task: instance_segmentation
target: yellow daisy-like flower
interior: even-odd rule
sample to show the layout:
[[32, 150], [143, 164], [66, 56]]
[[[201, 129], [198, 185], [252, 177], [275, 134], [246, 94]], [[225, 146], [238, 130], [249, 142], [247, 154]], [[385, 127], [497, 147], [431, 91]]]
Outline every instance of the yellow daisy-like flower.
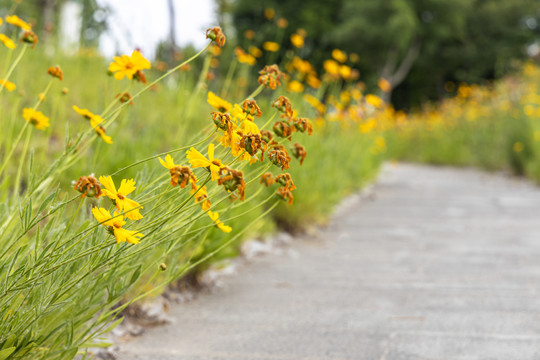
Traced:
[[367, 94], [365, 97], [366, 102], [376, 108], [378, 108], [382, 107], [383, 103], [382, 99], [375, 95], [371, 94]]
[[254, 46], [250, 46], [248, 49], [250, 54], [255, 57], [261, 57], [263, 55], [262, 51], [258, 48]]
[[158, 158], [162, 166], [170, 170], [171, 180], [171, 185], [174, 187], [180, 184], [180, 188], [184, 188], [189, 183], [191, 183], [193, 188], [195, 188], [195, 184], [197, 181], [197, 179], [189, 167], [175, 164], [174, 160], [170, 154], [167, 154], [164, 161], [160, 156]]
[[213, 92], [209, 91], [207, 100], [208, 104], [218, 111], [224, 113], [229, 111], [233, 108], [232, 104], [221, 98], [213, 93]]
[[6, 47], [10, 49], [14, 49], [16, 46], [15, 44], [10, 38], [3, 34], [0, 34], [0, 42], [2, 42]]
[[232, 228], [229, 226], [224, 224], [219, 218], [219, 213], [217, 212], [208, 211], [207, 213], [214, 223], [216, 227], [223, 231], [223, 232], [228, 233], [232, 231]]
[[259, 135], [261, 134], [259, 129], [257, 125], [256, 125], [254, 121], [247, 119], [241, 124], [240, 128], [241, 130], [244, 134], [250, 134]]
[[95, 114], [91, 112], [87, 109], [83, 109], [78, 107], [74, 104], [72, 108], [76, 111], [76, 112], [84, 117], [90, 121], [91, 126], [95, 128], [97, 126], [103, 122], [105, 120], [99, 115]]
[[132, 230], [127, 230], [122, 227], [127, 223], [124, 220], [122, 215], [117, 216], [119, 212], [114, 212], [113, 216], [104, 208], [93, 207], [92, 212], [97, 221], [101, 223], [104, 226], [108, 226], [113, 233], [117, 241], [117, 243], [126, 242], [134, 244], [138, 244], [140, 239], [145, 236], [143, 234]]
[[341, 65], [339, 68], [339, 72], [343, 79], [347, 80], [350, 78], [352, 74], [352, 70], [349, 66], [345, 65]]
[[292, 34], [290, 38], [291, 42], [295, 47], [300, 48], [304, 46], [304, 38], [300, 35], [296, 33], [294, 34]]
[[298, 81], [294, 80], [288, 83], [287, 89], [290, 91], [300, 93], [304, 90], [304, 85]]
[[242, 63], [248, 64], [252, 66], [256, 64], [256, 58], [252, 55], [245, 52], [242, 48], [238, 47], [235, 48], [235, 53], [239, 62]]
[[317, 89], [321, 86], [321, 82], [316, 75], [310, 74], [309, 73], [306, 79], [307, 84], [313, 88]]
[[135, 190], [135, 181], [132, 179], [129, 180], [123, 179], [118, 190], [116, 188], [111, 176], [104, 177], [100, 175], [99, 180], [105, 189], [101, 189], [103, 194], [111, 199], [116, 206], [117, 210], [126, 212], [125, 216], [129, 219], [136, 220], [143, 218], [139, 211], [143, 207], [137, 202], [127, 198], [127, 195]]
[[6, 22], [10, 24], [18, 27], [26, 31], [30, 31], [31, 30], [31, 26], [27, 23], [21, 19], [17, 16], [15, 15], [11, 15], [13, 16], [7, 16], [6, 18]]
[[325, 62], [324, 60], [323, 66], [326, 72], [332, 75], [339, 75], [340, 66], [339, 65], [336, 61], [332, 60], [326, 60]]
[[280, 47], [278, 43], [269, 41], [267, 41], [263, 43], [263, 49], [270, 52], [276, 52], [278, 51]]
[[208, 168], [211, 173], [211, 178], [213, 182], [219, 178], [219, 171], [223, 166], [221, 160], [214, 158], [214, 145], [212, 142], [208, 147], [208, 158], [201, 154], [199, 151], [192, 147], [187, 151], [186, 156], [193, 168], [197, 168], [201, 167]]
[[230, 112], [234, 122], [238, 122], [250, 117], [250, 115], [244, 112], [242, 108], [239, 104], [234, 104], [234, 106]]
[[160, 161], [161, 165], [170, 170], [176, 166], [177, 166], [174, 162], [174, 160], [170, 154], [167, 154], [164, 159], [163, 161], [160, 156], [158, 159]]
[[99, 137], [101, 137], [104, 142], [108, 144], [113, 144], [113, 142], [111, 136], [107, 135], [106, 136], [105, 128], [102, 127], [102, 126], [98, 126], [94, 128]]
[[241, 159], [243, 160], [252, 161], [252, 156], [243, 149], [240, 145], [241, 137], [235, 129], [230, 133], [225, 133], [220, 139], [220, 143], [225, 147], [231, 147], [231, 154], [235, 157], [242, 155]]
[[120, 80], [126, 77], [129, 79], [133, 79], [133, 77], [137, 72], [142, 70], [151, 68], [151, 64], [139, 51], [135, 50], [131, 56], [125, 55], [120, 56], [122, 57], [114, 56], [114, 62], [110, 63], [108, 70], [114, 74], [115, 79]]
[[195, 194], [194, 197], [196, 203], [200, 203], [201, 207], [203, 211], [207, 211], [211, 207], [211, 203], [208, 197], [207, 190], [206, 186], [200, 186], [200, 185], [193, 188], [190, 192], [190, 194]]
[[7, 89], [7, 90], [11, 92], [12, 91], [16, 89], [16, 85], [13, 83], [7, 80], [1, 80], [0, 78], [0, 86], [2, 86]]
[[342, 63], [346, 62], [347, 60], [347, 54], [344, 52], [338, 49], [334, 49], [332, 52], [332, 57], [336, 60]]
[[51, 125], [49, 123], [49, 118], [45, 116], [42, 112], [34, 110], [33, 108], [24, 108], [23, 111], [23, 118], [40, 130], [44, 130]]

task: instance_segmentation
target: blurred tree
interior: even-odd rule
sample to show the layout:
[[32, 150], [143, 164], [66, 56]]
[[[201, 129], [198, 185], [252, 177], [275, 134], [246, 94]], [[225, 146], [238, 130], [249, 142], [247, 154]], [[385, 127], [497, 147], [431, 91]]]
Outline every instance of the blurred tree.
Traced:
[[60, 25], [60, 14], [63, 5], [68, 2], [75, 2], [82, 5], [80, 39], [83, 46], [97, 46], [98, 44], [100, 35], [107, 29], [107, 19], [110, 12], [107, 7], [100, 6], [96, 0], [46, 0], [24, 1], [0, 0], [0, 15], [4, 16], [12, 13], [16, 14], [33, 25], [33, 29], [39, 37], [40, 41], [48, 44], [57, 38], [58, 32]]
[[268, 29], [271, 22], [264, 17], [264, 9], [268, 7], [274, 8], [277, 15], [285, 17], [290, 25], [286, 32], [288, 36], [298, 28], [307, 29], [308, 37], [302, 55], [313, 63], [319, 66], [324, 58], [328, 58], [332, 49], [338, 47], [350, 53], [359, 53], [359, 61], [355, 65], [361, 72], [361, 77], [372, 91], [377, 91], [376, 85], [379, 78], [384, 78], [390, 82], [391, 91], [383, 95], [389, 99], [392, 92], [394, 103], [399, 107], [417, 103], [424, 99], [435, 99], [444, 94], [444, 85], [448, 82], [476, 82], [501, 76], [510, 70], [513, 59], [523, 59], [526, 55], [526, 46], [532, 43], [538, 35], [537, 23], [540, 19], [540, 2], [536, 0], [391, 0], [379, 1], [367, 0], [305, 1], [297, 0], [260, 2], [251, 0], [237, 0], [234, 12], [234, 22], [240, 38], [246, 29], [252, 29], [262, 37], [277, 37], [278, 30], [273, 25], [274, 33]]

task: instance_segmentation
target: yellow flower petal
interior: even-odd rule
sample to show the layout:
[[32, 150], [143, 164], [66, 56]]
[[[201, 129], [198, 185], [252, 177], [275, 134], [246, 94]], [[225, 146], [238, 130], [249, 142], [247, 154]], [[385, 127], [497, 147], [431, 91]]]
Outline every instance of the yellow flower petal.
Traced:
[[2, 42], [6, 47], [10, 49], [14, 49], [16, 46], [15, 44], [10, 38], [3, 34], [0, 34], [0, 42]]
[[101, 208], [96, 207], [92, 208], [92, 212], [97, 221], [103, 225], [108, 226], [114, 226], [114, 220], [119, 219], [122, 221], [122, 217], [121, 216], [113, 220], [111, 214], [105, 208]]
[[124, 179], [121, 182], [121, 184], [118, 190], [118, 194], [124, 196], [126, 196], [132, 192], [136, 189], [135, 185], [135, 181], [132, 179], [128, 180]]

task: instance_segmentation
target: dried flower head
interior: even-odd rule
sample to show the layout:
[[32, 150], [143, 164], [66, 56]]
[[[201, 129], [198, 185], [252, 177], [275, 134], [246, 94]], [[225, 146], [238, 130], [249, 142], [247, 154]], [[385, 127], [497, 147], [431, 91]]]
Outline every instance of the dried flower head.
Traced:
[[240, 147], [244, 149], [249, 155], [254, 156], [259, 149], [261, 152], [261, 162], [264, 158], [264, 152], [266, 151], [267, 147], [265, 142], [263, 142], [261, 136], [258, 134], [244, 134], [241, 132], [237, 132], [241, 137], [240, 143]]
[[238, 190], [238, 196], [242, 202], [245, 198], [245, 190], [246, 184], [244, 180], [244, 176], [242, 171], [237, 170], [226, 167], [223, 167], [220, 171], [220, 177], [217, 181], [218, 185], [223, 185], [226, 190], [231, 193]]
[[59, 80], [63, 80], [63, 73], [60, 67], [58, 66], [53, 66], [48, 68], [48, 74], [59, 79]]
[[262, 116], [262, 112], [258, 105], [257, 105], [256, 101], [251, 99], [252, 100], [245, 100], [242, 105], [243, 110], [247, 113], [253, 116], [259, 117]]
[[258, 84], [263, 84], [273, 90], [280, 86], [281, 84], [280, 80], [285, 78], [285, 75], [280, 71], [278, 66], [276, 64], [272, 65], [268, 65], [263, 68], [259, 73], [260, 75], [258, 79]]
[[30, 44], [32, 44], [32, 49], [34, 48], [38, 41], [38, 39], [37, 35], [33, 32], [29, 30], [27, 31], [25, 31], [22, 36], [20, 41], [23, 42]]
[[234, 127], [233, 121], [230, 114], [226, 113], [216, 112], [214, 111], [210, 114], [212, 114], [212, 118], [215, 125], [220, 129], [226, 131], [229, 135], [230, 136], [232, 131]]
[[74, 189], [82, 193], [81, 197], [86, 197], [84, 196], [99, 198], [102, 193], [100, 184], [93, 174], [89, 175], [80, 177], [77, 182], [74, 183]]
[[296, 143], [293, 145], [292, 152], [293, 156], [298, 159], [300, 160], [300, 165], [302, 165], [305, 158], [306, 158], [307, 154], [305, 147], [298, 143]]
[[308, 135], [312, 135], [313, 131], [313, 128], [311, 123], [309, 119], [305, 118], [297, 118], [293, 120], [294, 126], [298, 131], [303, 133], [307, 131]]
[[281, 121], [279, 121], [274, 124], [273, 129], [274, 133], [279, 137], [287, 138], [291, 141], [291, 136], [294, 131], [294, 127], [290, 126], [287, 122]]
[[180, 188], [185, 188], [190, 181], [194, 188], [197, 181], [195, 176], [189, 167], [175, 164], [174, 160], [170, 154], [167, 154], [164, 159], [164, 160], [159, 157], [158, 158], [162, 166], [170, 170], [171, 180], [170, 182], [173, 187], [180, 185]]
[[215, 28], [210, 28], [206, 30], [206, 38], [208, 38], [214, 41], [218, 46], [222, 47], [225, 45], [226, 39], [220, 27], [213, 27]]
[[267, 187], [275, 183], [275, 181], [272, 173], [268, 172], [265, 172], [261, 177], [260, 183], [263, 184]]
[[180, 166], [176, 165], [170, 169], [171, 180], [171, 184], [173, 187], [177, 185], [181, 188], [185, 188], [191, 178], [192, 184], [196, 182], [196, 178], [190, 168], [186, 166]]
[[129, 92], [123, 92], [125, 93], [120, 93], [116, 95], [116, 98], [118, 98], [121, 104], [122, 103], [128, 103], [132, 106], [133, 104], [132, 97]]
[[274, 145], [272, 149], [268, 152], [268, 156], [271, 162], [277, 166], [281, 166], [281, 170], [289, 169], [290, 168], [289, 163], [291, 160], [291, 158], [285, 148], [281, 145]]
[[285, 187], [280, 187], [277, 192], [276, 195], [280, 197], [282, 200], [287, 201], [289, 205], [292, 205], [293, 203], [294, 197], [292, 194], [291, 190]]
[[275, 178], [275, 182], [288, 189], [291, 191], [295, 190], [296, 188], [289, 173], [282, 173], [284, 174], [280, 174]]
[[264, 130], [260, 130], [261, 134], [261, 139], [268, 144], [273, 140], [273, 135], [271, 131], [262, 129]]
[[292, 108], [292, 105], [288, 98], [284, 96], [279, 96], [279, 98], [272, 103], [272, 107], [274, 107], [278, 110], [283, 113], [282, 117], [286, 116], [291, 117], [295, 114]]

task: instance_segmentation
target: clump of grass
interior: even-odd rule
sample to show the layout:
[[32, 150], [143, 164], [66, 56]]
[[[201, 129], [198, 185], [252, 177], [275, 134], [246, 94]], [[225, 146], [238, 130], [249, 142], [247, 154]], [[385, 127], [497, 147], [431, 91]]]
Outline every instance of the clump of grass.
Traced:
[[447, 99], [437, 106], [429, 106], [422, 110], [408, 115], [407, 119], [400, 122], [387, 135], [391, 140], [391, 156], [400, 159], [446, 165], [475, 166], [490, 170], [505, 170], [515, 174], [527, 176], [536, 181], [540, 181], [537, 157], [539, 153], [540, 130], [539, 116], [539, 94], [538, 81], [540, 77], [540, 71], [536, 65], [527, 64], [522, 72], [489, 86], [470, 86], [463, 84], [459, 86], [455, 97]]

